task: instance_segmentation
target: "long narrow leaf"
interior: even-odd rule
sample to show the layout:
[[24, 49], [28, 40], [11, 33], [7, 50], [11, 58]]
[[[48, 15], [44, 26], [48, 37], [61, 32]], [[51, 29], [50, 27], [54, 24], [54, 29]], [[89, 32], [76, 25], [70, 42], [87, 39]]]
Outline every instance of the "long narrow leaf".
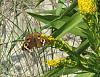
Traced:
[[83, 17], [83, 16], [78, 13], [75, 13], [71, 18], [69, 22], [69, 23], [63, 25], [63, 26], [53, 33], [53, 36], [57, 38], [60, 38], [61, 37], [69, 31], [76, 26], [77, 26], [77, 24], [81, 22]]
[[82, 73], [84, 74], [79, 74], [74, 77], [94, 77], [95, 73]]
[[89, 41], [87, 39], [83, 42], [82, 43], [75, 51], [75, 53], [79, 55], [80, 54], [89, 47]]
[[28, 14], [40, 21], [46, 24], [48, 24], [53, 20], [59, 16], [51, 15], [38, 15], [34, 13], [27, 12]]
[[36, 7], [41, 3], [45, 0], [38, 0], [38, 4], [37, 2]]

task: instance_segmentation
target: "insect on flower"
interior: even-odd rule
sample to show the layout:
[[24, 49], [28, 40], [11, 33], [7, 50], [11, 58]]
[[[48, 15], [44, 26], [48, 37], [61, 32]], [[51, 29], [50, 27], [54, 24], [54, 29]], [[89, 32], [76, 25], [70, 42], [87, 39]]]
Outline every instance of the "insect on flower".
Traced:
[[46, 44], [50, 44], [49, 45], [53, 43], [55, 39], [51, 36], [46, 36], [46, 35], [42, 33], [35, 32], [31, 34], [27, 34], [25, 38], [25, 40], [22, 47], [22, 50], [29, 50], [35, 47], [35, 48], [39, 48], [45, 46]]
[[35, 32], [31, 34], [27, 34], [25, 38], [25, 40], [22, 47], [22, 50], [29, 50], [35, 47], [38, 48], [42, 47], [43, 46], [45, 42], [44, 41], [46, 40], [41, 38], [41, 33]]

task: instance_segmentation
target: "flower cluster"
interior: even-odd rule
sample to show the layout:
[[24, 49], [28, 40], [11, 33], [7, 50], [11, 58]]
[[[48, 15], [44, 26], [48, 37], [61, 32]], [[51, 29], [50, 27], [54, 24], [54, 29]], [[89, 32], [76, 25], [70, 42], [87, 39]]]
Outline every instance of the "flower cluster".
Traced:
[[47, 61], [47, 65], [50, 66], [54, 67], [59, 66], [65, 61], [67, 60], [64, 58], [58, 58], [54, 60], [49, 60]]
[[66, 66], [64, 67], [68, 66], [70, 67], [71, 66], [76, 66], [78, 64], [76, 62], [72, 60], [68, 57], [66, 58], [59, 58], [51, 60], [48, 60], [47, 63], [48, 66], [56, 67], [59, 66]]
[[80, 13], [84, 14], [88, 13], [86, 14], [93, 14], [96, 10], [96, 6], [94, 1], [92, 0], [78, 0], [78, 4], [80, 11]]

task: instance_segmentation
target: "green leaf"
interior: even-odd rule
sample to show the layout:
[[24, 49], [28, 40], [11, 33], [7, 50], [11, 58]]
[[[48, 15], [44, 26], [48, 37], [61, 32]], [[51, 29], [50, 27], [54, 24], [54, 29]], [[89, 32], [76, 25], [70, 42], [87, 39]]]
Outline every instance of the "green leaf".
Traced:
[[50, 22], [51, 21], [58, 17], [59, 16], [51, 15], [38, 15], [34, 13], [27, 12], [28, 14], [40, 21], [46, 24], [49, 24]]
[[90, 73], [84, 73], [76, 75], [75, 77], [94, 77], [95, 73], [88, 72]]
[[[73, 28], [71, 28], [73, 29], [67, 32], [70, 33], [77, 35], [75, 36], [80, 36], [86, 38], [86, 34], [85, 36], [84, 31], [83, 29], [87, 29], [86, 24], [83, 22], [78, 23], [80, 24], [76, 24], [78, 25]], [[64, 25], [66, 23], [67, 24], [69, 22], [70, 18], [69, 16], [66, 16], [62, 17], [62, 18], [55, 21], [51, 23], [51, 26], [57, 29], [58, 29]], [[46, 28], [48, 28], [47, 24], [45, 27]]]
[[[27, 12], [27, 13], [38, 20], [46, 24], [48, 24], [48, 25], [46, 25], [47, 26], [46, 28], [50, 27], [51, 26], [55, 27], [55, 28], [57, 28], [57, 29], [59, 28], [66, 23], [66, 21], [68, 21], [70, 19], [68, 18], [69, 16], [68, 16], [70, 12], [73, 10], [73, 8], [76, 6], [76, 1], [74, 1], [71, 5], [71, 6], [66, 9], [66, 8], [65, 9], [62, 9], [61, 16], [49, 15], [46, 16], [46, 15], [38, 15], [34, 13]], [[67, 17], [66, 21], [61, 21], [66, 18], [65, 17]], [[74, 14], [74, 12], [72, 12], [70, 16]], [[52, 10], [52, 12], [55, 12], [55, 10]], [[52, 19], [50, 20], [50, 19]], [[59, 23], [61, 23], [59, 24]], [[47, 12], [48, 12], [48, 11]], [[43, 14], [43, 13], [42, 14]], [[45, 13], [44, 13], [45, 14]], [[68, 14], [68, 15], [67, 15]], [[67, 15], [67, 16], [66, 15]], [[62, 23], [62, 24], [61, 24]]]
[[85, 16], [80, 15], [79, 13], [75, 13], [70, 19], [68, 23], [64, 24], [63, 26], [53, 33], [53, 36], [57, 38], [60, 38], [61, 37], [69, 31], [73, 29], [71, 28], [74, 28], [76, 25], [77, 27], [77, 23], [78, 24], [83, 20], [81, 19]]
[[61, 70], [63, 69], [61, 68], [55, 68], [51, 70], [44, 74], [42, 77], [52, 77], [52, 75], [53, 75], [60, 71]]
[[62, 67], [58, 67], [56, 68], [55, 68], [49, 71], [42, 76], [43, 77], [59, 77], [63, 74], [64, 75], [68, 74], [72, 74], [80, 70], [75, 68]]
[[88, 45], [90, 45], [88, 40], [86, 38], [86, 40], [82, 42], [82, 43], [75, 51], [75, 53], [79, 55], [80, 54], [90, 46]]
[[35, 7], [36, 7], [45, 0], [38, 0], [38, 2]]
[[77, 24], [77, 26], [73, 28], [71, 29], [73, 30], [68, 31], [68, 32], [73, 34], [77, 36], [81, 36], [82, 37], [87, 38], [86, 34], [83, 33], [85, 32], [84, 29], [87, 29], [86, 24], [84, 22], [80, 22], [82, 23]]
[[64, 25], [66, 22], [67, 24], [70, 19], [70, 17], [69, 16], [66, 16], [62, 17], [62, 18], [55, 21], [51, 23], [52, 27], [56, 28], [57, 29], [58, 29]]
[[70, 5], [71, 6], [64, 10], [65, 11], [61, 14], [60, 18], [61, 18], [68, 14], [76, 7], [77, 3], [77, 2], [78, 1], [74, 0], [72, 4]]
[[[46, 25], [47, 27], [46, 28], [48, 28], [49, 26], [55, 27], [55, 28], [59, 29], [63, 25], [68, 22], [67, 21], [69, 21], [69, 13], [71, 17], [75, 12], [72, 11], [76, 5], [76, 1], [73, 2], [70, 7], [62, 9], [61, 15], [60, 16], [53, 19], [52, 21], [49, 21], [48, 23], [45, 23], [49, 25]], [[55, 10], [51, 10], [55, 12]], [[35, 17], [35, 18], [37, 18]], [[71, 13], [70, 12], [71, 12]], [[34, 17], [34, 16], [33, 16]], [[48, 20], [48, 19], [47, 19]], [[43, 21], [42, 21], [43, 22]], [[50, 23], [49, 22], [50, 22]], [[48, 23], [49, 23], [49, 24]]]
[[[62, 10], [61, 15], [52, 21], [51, 21], [49, 26], [52, 25], [53, 27], [57, 28], [57, 29], [60, 28], [62, 25], [64, 25], [65, 23], [67, 23], [66, 21], [69, 21], [69, 18], [67, 18], [65, 19], [65, 16], [69, 17], [72, 16], [75, 12], [72, 12], [76, 5], [76, 0], [70, 5], [70, 7], [67, 8], [65, 8]], [[61, 21], [60, 20], [65, 19], [64, 23], [62, 22], [63, 24], [61, 24]], [[58, 25], [55, 24], [55, 25], [53, 23], [55, 23], [55, 22], [59, 24], [61, 24], [61, 25], [58, 26]], [[72, 14], [69, 16], [69, 14]], [[60, 23], [59, 22], [60, 21]], [[58, 22], [57, 21], [58, 21]]]
[[[67, 24], [69, 22], [70, 18], [69, 16], [64, 16], [64, 17], [62, 17], [61, 19], [58, 19], [59, 20], [53, 21], [55, 19], [59, 17], [54, 15], [37, 15], [38, 14], [30, 13], [30, 12], [27, 13], [33, 17], [46, 24], [48, 24], [48, 26], [47, 25], [45, 27], [43, 27], [43, 30], [44, 28], [48, 28], [50, 26], [54, 27], [55, 28], [59, 29], [61, 27], [66, 23]], [[81, 28], [78, 27], [82, 27], [83, 28], [84, 27], [84, 29], [86, 24], [82, 23], [77, 24], [77, 26], [68, 32], [75, 34], [75, 35], [81, 35], [81, 36], [85, 36], [85, 34], [83, 32], [84, 30], [81, 29]], [[53, 21], [53, 22], [52, 21]]]
[[65, 0], [59, 0], [58, 2], [58, 6], [56, 10], [56, 15], [60, 15], [62, 11], [63, 5], [64, 7]]
[[63, 70], [63, 75], [72, 74], [80, 70], [76, 68], [72, 68], [64, 67]]
[[56, 15], [60, 15], [62, 11], [62, 8], [63, 4], [59, 3], [57, 8], [56, 11]]
[[[54, 10], [41, 10], [43, 11], [40, 10], [39, 12], [35, 12], [35, 14], [51, 14], [56, 15], [56, 9], [52, 9]], [[27, 12], [31, 12], [29, 11], [27, 10]]]

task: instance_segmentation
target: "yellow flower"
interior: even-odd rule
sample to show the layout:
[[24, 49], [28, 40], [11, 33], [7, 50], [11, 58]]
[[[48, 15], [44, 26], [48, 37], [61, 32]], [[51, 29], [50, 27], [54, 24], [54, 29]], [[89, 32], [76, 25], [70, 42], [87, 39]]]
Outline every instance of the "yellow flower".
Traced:
[[60, 57], [59, 59], [58, 57], [55, 61], [56, 64], [59, 64], [61, 61]]
[[85, 14], [88, 13], [89, 14], [93, 14], [96, 10], [96, 6], [94, 1], [92, 0], [78, 0], [78, 4], [80, 11], [80, 13], [84, 14], [83, 13]]
[[51, 41], [55, 40], [52, 36], [48, 36], [48, 40]]
[[58, 58], [54, 60], [48, 60], [47, 62], [48, 66], [59, 66], [61, 62], [61, 60], [62, 59]]
[[41, 34], [41, 37], [46, 37], [46, 34]]
[[54, 62], [56, 61], [52, 60], [48, 60], [47, 62], [48, 66], [55, 66], [55, 63]]

